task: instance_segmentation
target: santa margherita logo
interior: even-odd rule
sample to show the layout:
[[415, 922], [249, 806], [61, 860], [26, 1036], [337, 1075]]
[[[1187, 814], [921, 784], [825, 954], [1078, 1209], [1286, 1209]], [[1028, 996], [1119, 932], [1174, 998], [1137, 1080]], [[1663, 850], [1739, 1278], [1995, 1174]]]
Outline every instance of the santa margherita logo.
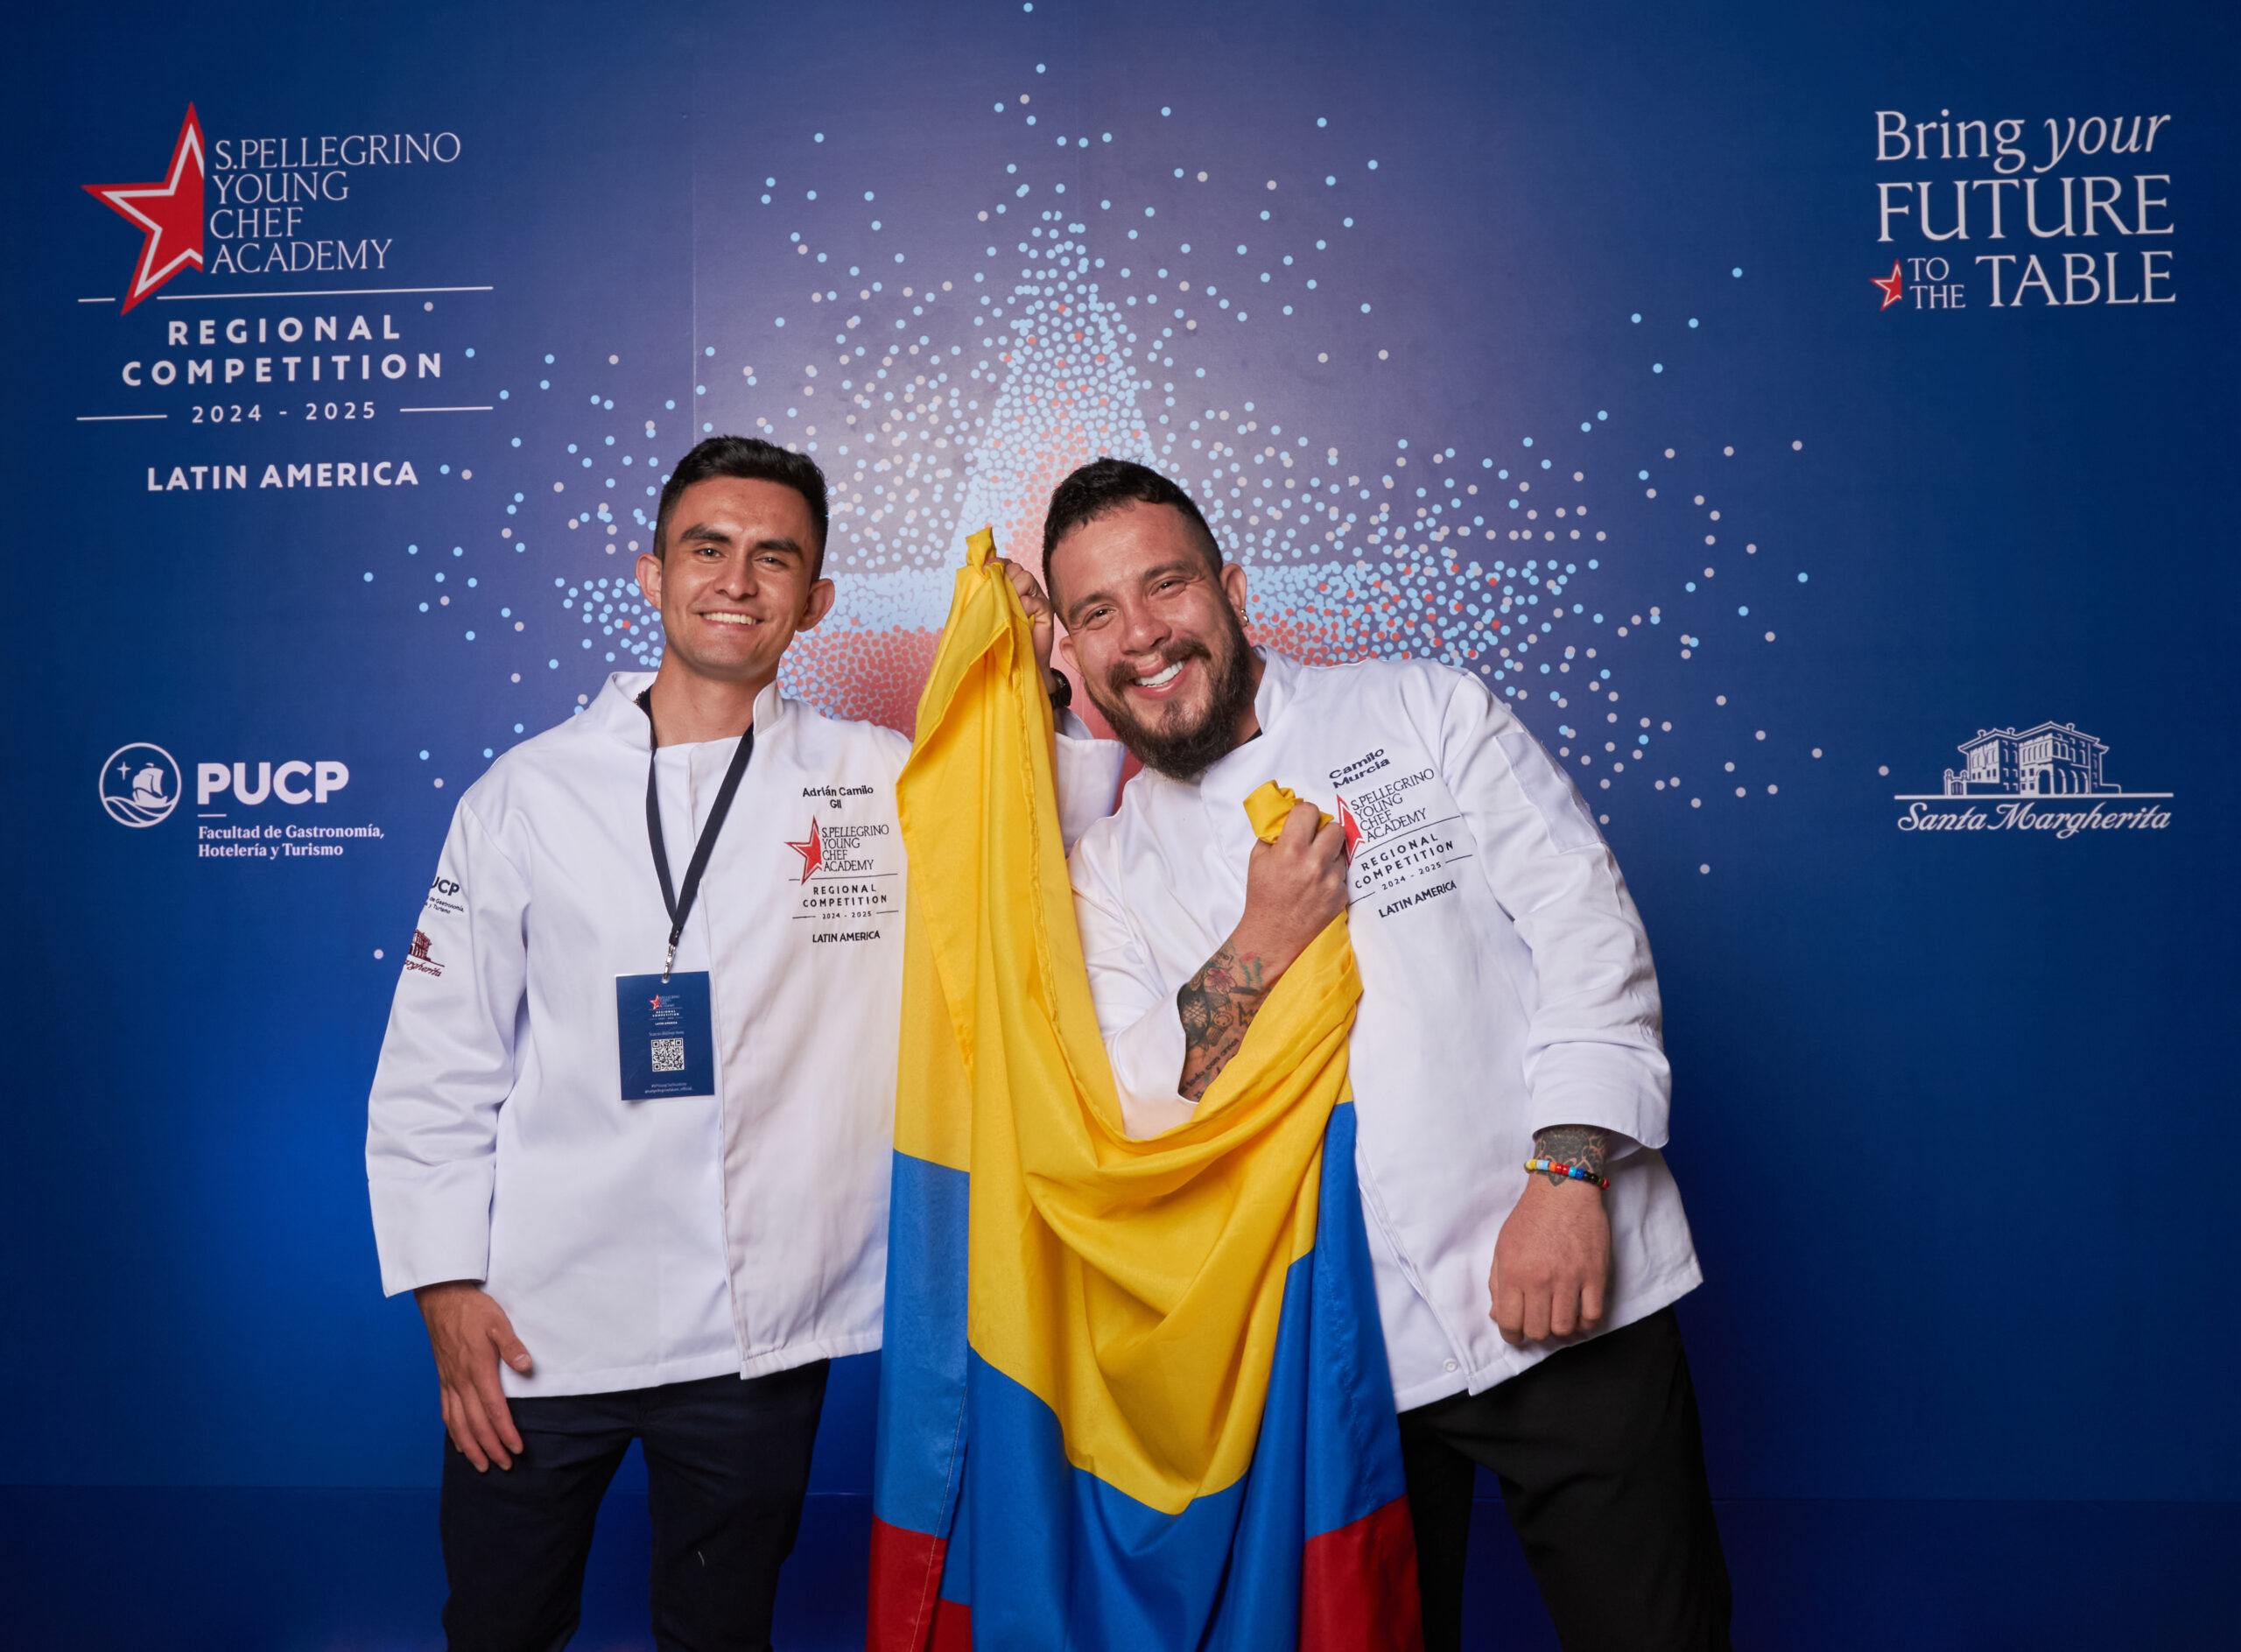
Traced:
[[164, 179], [155, 183], [86, 185], [84, 188], [143, 232], [141, 253], [121, 309], [127, 311], [159, 289], [185, 266], [203, 267], [204, 139], [193, 106], [189, 104]]

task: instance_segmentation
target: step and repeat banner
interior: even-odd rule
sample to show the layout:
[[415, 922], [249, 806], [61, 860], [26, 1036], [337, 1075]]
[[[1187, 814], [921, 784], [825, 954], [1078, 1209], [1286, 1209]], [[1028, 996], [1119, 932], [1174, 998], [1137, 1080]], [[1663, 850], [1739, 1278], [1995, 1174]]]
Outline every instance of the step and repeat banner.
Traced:
[[[426, 1486], [439, 1472], [434, 1388], [417, 1314], [379, 1296], [362, 1178], [364, 1093], [453, 805], [492, 760], [663, 650], [631, 573], [668, 467], [706, 432], [756, 433], [813, 455], [832, 480], [834, 615], [788, 658], [787, 689], [831, 714], [907, 728], [967, 531], [1033, 555], [1052, 483], [1100, 453], [1142, 460], [1186, 485], [1249, 579], [1258, 637], [1311, 661], [1429, 657], [1485, 681], [1570, 770], [1616, 848], [1658, 951], [1676, 1080], [1672, 1150], [1709, 1278], [1683, 1310], [1722, 1497], [2232, 1499], [2241, 1494], [2234, 1409], [2231, 1060], [2235, 434], [2233, 21], [2201, 6], [1516, 7], [972, 4], [57, 10], [17, 23], [7, 129], [10, 638], [11, 1049], [0, 1215], [9, 1256], [0, 1480], [44, 1483]], [[869, 1365], [835, 1390], [835, 1464], [868, 1455]]]

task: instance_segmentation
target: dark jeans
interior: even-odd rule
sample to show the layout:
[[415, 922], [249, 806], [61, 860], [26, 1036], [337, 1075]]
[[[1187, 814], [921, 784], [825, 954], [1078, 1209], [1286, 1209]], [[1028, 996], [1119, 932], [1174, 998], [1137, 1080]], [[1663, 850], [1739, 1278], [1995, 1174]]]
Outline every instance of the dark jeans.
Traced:
[[597, 1508], [632, 1439], [643, 1442], [652, 1536], [650, 1598], [653, 1639], [662, 1652], [768, 1652], [778, 1570], [795, 1543], [828, 1369], [825, 1361], [748, 1381], [730, 1375], [611, 1394], [512, 1400], [509, 1408], [524, 1447], [510, 1469], [479, 1473], [446, 1442], [439, 1517], [450, 1592], [443, 1619], [451, 1652], [558, 1652], [575, 1632]]
[[1416, 1537], [1426, 1652], [1451, 1652], [1461, 1645], [1461, 1602], [1476, 1465], [1497, 1475], [1507, 1510], [1566, 1652], [1724, 1652], [1730, 1645], [1731, 1590], [1705, 1476], [1697, 1410], [1675, 1318], [1669, 1308], [1622, 1329], [1557, 1352], [1527, 1372], [1478, 1395], [1453, 1395], [1400, 1416], [1409, 1498]]

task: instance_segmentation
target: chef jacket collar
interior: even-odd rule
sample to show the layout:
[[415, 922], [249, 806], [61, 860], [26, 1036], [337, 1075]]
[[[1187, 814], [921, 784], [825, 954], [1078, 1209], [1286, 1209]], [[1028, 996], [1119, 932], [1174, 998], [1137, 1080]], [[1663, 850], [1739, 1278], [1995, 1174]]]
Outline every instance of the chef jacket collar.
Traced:
[[[1263, 671], [1254, 701], [1254, 715], [1261, 735], [1269, 735], [1296, 694], [1297, 664], [1271, 650], [1255, 646], [1252, 652], [1262, 662]], [[1249, 751], [1256, 741], [1248, 740], [1216, 762], [1201, 777], [1200, 785], [1238, 765], [1240, 756]]]
[[[587, 710], [587, 716], [605, 733], [611, 734], [638, 751], [650, 749], [650, 720], [636, 702], [637, 697], [650, 688], [656, 678], [652, 672], [617, 672], [609, 674], [605, 685]], [[758, 735], [763, 735], [783, 717], [786, 703], [775, 680], [760, 692], [755, 703], [753, 723]]]
[[1298, 664], [1270, 649], [1255, 647], [1253, 651], [1263, 664], [1262, 676], [1255, 695], [1254, 708], [1256, 720], [1264, 734], [1270, 731], [1287, 708], [1296, 692]]

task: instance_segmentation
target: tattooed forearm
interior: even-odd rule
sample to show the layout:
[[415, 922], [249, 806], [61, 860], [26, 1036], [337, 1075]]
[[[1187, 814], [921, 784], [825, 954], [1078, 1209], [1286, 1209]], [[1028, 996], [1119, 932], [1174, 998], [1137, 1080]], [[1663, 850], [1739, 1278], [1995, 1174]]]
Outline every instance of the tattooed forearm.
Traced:
[[[1605, 1161], [1608, 1149], [1608, 1132], [1588, 1126], [1567, 1124], [1549, 1128], [1536, 1132], [1534, 1138], [1536, 1157], [1559, 1163], [1580, 1166], [1598, 1177], [1605, 1174]], [[1542, 1172], [1553, 1184], [1560, 1184], [1569, 1178], [1558, 1174]]]
[[1194, 977], [1178, 990], [1177, 1000], [1187, 1043], [1179, 1093], [1194, 1103], [1201, 1100], [1241, 1044], [1247, 1030], [1268, 995], [1263, 960], [1256, 952], [1240, 955], [1233, 942], [1225, 942]]

